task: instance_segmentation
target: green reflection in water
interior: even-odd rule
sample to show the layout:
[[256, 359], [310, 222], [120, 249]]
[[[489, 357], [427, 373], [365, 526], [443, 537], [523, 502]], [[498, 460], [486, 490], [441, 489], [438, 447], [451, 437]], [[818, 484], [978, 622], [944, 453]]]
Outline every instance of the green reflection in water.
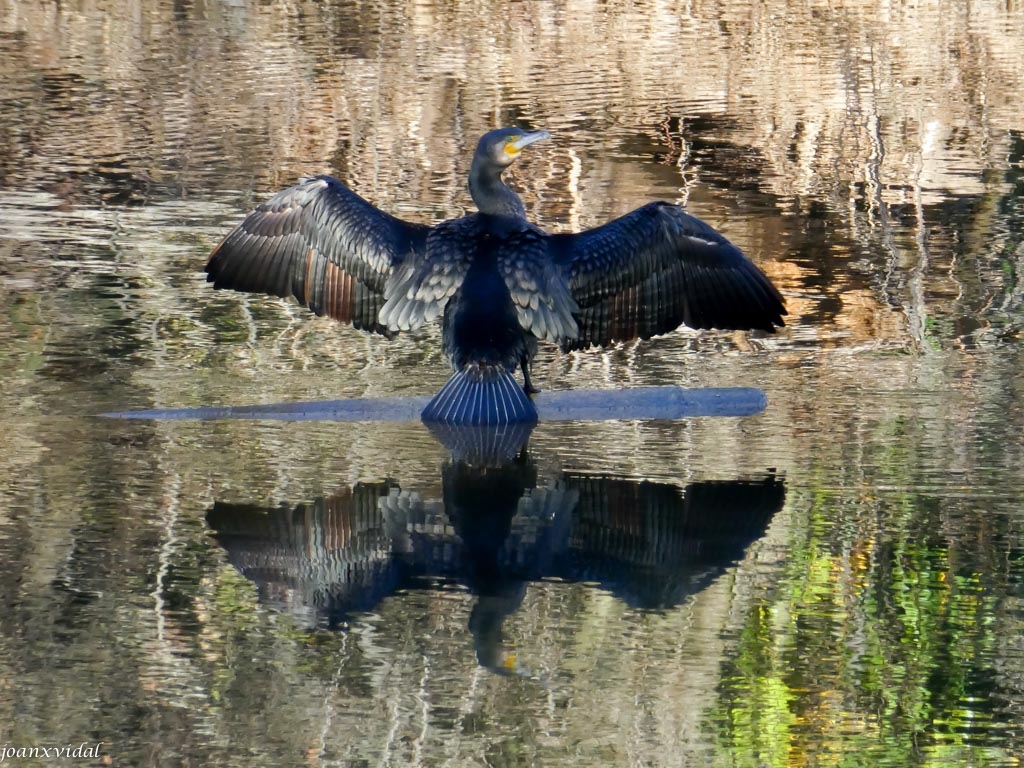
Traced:
[[[1009, 752], [1001, 748], [1008, 716], [997, 713], [997, 687], [992, 665], [1000, 629], [998, 596], [1006, 591], [1006, 572], [997, 557], [981, 558], [963, 545], [976, 536], [997, 552], [1004, 547], [1005, 518], [996, 514], [989, 526], [959, 499], [910, 494], [863, 499], [855, 509], [832, 493], [809, 497], [810, 534], [804, 547], [793, 546], [778, 600], [760, 602], [746, 615], [733, 658], [724, 664], [718, 704], [709, 714], [709, 723], [724, 749], [723, 764], [756, 766], [831, 765], [926, 766], [1013, 764]], [[847, 536], [835, 520], [852, 512], [884, 522], [886, 529], [870, 532], [863, 527]], [[962, 526], [947, 535], [943, 521], [952, 515]]]

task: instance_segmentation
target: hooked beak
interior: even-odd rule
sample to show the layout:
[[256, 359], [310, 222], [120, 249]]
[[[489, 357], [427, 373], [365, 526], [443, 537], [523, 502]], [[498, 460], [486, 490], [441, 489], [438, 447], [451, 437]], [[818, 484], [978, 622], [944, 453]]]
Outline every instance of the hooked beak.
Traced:
[[523, 134], [518, 140], [509, 145], [515, 149], [516, 153], [520, 152], [524, 147], [536, 142], [550, 137], [551, 133], [543, 130], [535, 132]]

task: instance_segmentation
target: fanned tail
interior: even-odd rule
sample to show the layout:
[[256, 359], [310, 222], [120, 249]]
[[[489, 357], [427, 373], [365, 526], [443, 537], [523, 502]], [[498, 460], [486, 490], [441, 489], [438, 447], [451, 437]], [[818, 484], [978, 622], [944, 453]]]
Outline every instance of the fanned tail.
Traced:
[[470, 366], [454, 373], [445, 385], [426, 406], [421, 415], [422, 421], [458, 425], [494, 425], [537, 422], [537, 412], [533, 403], [516, 381], [512, 373], [498, 368], [486, 368], [478, 366]]

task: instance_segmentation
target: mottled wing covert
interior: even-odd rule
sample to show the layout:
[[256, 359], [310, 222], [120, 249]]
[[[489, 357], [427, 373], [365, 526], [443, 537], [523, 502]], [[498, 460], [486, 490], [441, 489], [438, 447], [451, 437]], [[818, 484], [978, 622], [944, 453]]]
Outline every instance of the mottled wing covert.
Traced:
[[449, 299], [458, 291], [472, 262], [471, 255], [476, 247], [475, 230], [465, 225], [466, 218], [440, 224], [433, 228], [426, 237], [425, 246], [397, 267], [384, 290], [385, 302], [380, 312], [380, 322], [392, 331], [405, 331], [418, 328], [441, 315]]
[[412, 253], [421, 249], [429, 227], [403, 221], [377, 209], [331, 176], [318, 176], [281, 192], [249, 214], [213, 251], [206, 266], [207, 278], [215, 287], [270, 294], [282, 297], [291, 296], [319, 315], [326, 315], [343, 322], [351, 322], [354, 327], [388, 333], [377, 317], [384, 302], [383, 291], [388, 275]]
[[529, 229], [503, 243], [496, 255], [499, 270], [509, 291], [521, 326], [539, 339], [544, 339], [565, 345], [575, 342], [579, 332], [574, 314], [579, 308], [571, 295], [564, 270], [551, 259], [547, 235], [537, 230]]
[[737, 248], [707, 224], [669, 203], [653, 202], [600, 227], [577, 234], [554, 235], [551, 240], [552, 257], [566, 273], [571, 295], [578, 305], [579, 338], [561, 342], [565, 350], [653, 336], [669, 332], [682, 324], [697, 329], [756, 329], [772, 332], [776, 326], [783, 326], [786, 312], [782, 297], [764, 273]]

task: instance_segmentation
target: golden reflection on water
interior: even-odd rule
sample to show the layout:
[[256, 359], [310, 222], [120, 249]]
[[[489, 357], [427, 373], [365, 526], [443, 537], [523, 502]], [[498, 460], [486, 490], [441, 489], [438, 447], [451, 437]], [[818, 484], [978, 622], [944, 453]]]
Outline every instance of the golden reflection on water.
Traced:
[[[114, 762], [145, 762], [152, 734], [168, 749], [209, 764], [349, 764], [812, 765], [864, 753], [877, 765], [1013, 765], [1022, 748], [1012, 723], [1024, 700], [1020, 624], [1021, 317], [1024, 6], [1014, 3], [490, 2], [0, 2], [0, 397], [5, 448], [0, 459], [0, 633], [2, 741], [107, 739]], [[603, 352], [537, 357], [537, 382], [549, 389], [674, 383], [763, 386], [771, 404], [756, 420], [542, 425], [530, 443], [541, 467], [670, 482], [740, 478], [777, 468], [788, 484], [787, 504], [738, 565], [678, 609], [645, 614], [593, 586], [533, 581], [505, 626], [505, 640], [534, 675], [510, 680], [481, 671], [466, 633], [474, 598], [458, 585], [390, 597], [338, 635], [310, 634], [264, 607], [210, 539], [203, 518], [215, 502], [288, 506], [393, 477], [437, 500], [444, 452], [419, 425], [108, 423], [90, 417], [103, 410], [432, 393], [447, 376], [434, 333], [384, 343], [271, 299], [213, 294], [198, 273], [207, 252], [249, 206], [302, 175], [331, 171], [379, 206], [408, 219], [436, 222], [468, 210], [465, 178], [472, 149], [483, 130], [514, 121], [555, 134], [512, 170], [533, 219], [552, 231], [591, 227], [653, 198], [682, 201], [741, 245], [786, 292], [792, 323], [775, 338], [685, 333]]]
[[[9, 3], [6, 73], [12, 107], [0, 172], [7, 188], [47, 190], [50, 200], [10, 199], [5, 206], [45, 208], [48, 216], [71, 203], [66, 229], [82, 230], [73, 204], [125, 203], [182, 194], [199, 206], [192, 215], [212, 221], [205, 205], [224, 193], [250, 201], [311, 172], [335, 172], [375, 203], [406, 217], [432, 221], [460, 214], [468, 206], [464, 178], [476, 136], [496, 124], [518, 121], [552, 130], [554, 142], [513, 171], [539, 222], [554, 229], [593, 226], [654, 196], [684, 200], [752, 254], [788, 293], [802, 336], [833, 345], [835, 338], [921, 344], [933, 311], [918, 275], [930, 271], [931, 251], [945, 247], [930, 220], [960, 196], [996, 199], [1009, 190], [993, 171], [1012, 155], [1023, 66], [1021, 14], [987, 3], [970, 13], [936, 4], [886, 10], [880, 24], [872, 5], [781, 6], [774, 12], [744, 3], [601, 5], [586, 3], [514, 4], [498, 15], [482, 4], [244, 5], [146, 6], [110, 2], [62, 13], [52, 4]], [[865, 271], [836, 265], [852, 285], [830, 274], [835, 259], [867, 260]], [[891, 277], [890, 302], [879, 302], [878, 272]], [[978, 244], [997, 254], [1001, 244], [979, 235]], [[216, 218], [209, 243], [225, 224]]]

